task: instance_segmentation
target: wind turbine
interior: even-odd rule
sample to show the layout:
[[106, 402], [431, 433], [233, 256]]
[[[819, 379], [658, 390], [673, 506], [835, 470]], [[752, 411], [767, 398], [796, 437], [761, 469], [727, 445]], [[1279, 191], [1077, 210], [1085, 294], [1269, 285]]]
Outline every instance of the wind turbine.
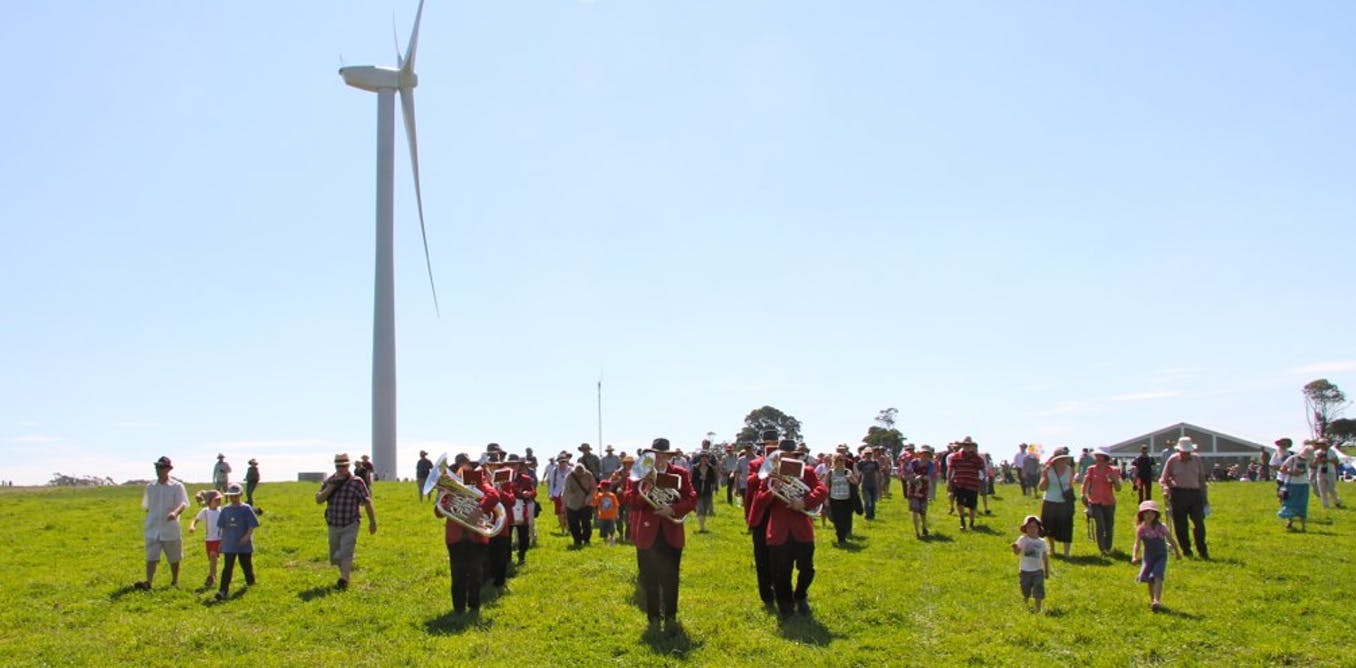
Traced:
[[438, 308], [422, 208], [413, 91], [418, 84], [414, 68], [420, 21], [424, 2], [420, 1], [406, 53], [403, 59], [397, 50], [398, 68], [375, 66], [345, 66], [338, 70], [346, 85], [378, 94], [375, 271], [372, 375], [372, 458], [376, 474], [383, 480], [397, 480], [396, 430], [396, 373], [393, 257], [394, 123], [394, 103], [397, 92], [400, 98], [411, 163], [426, 262], [436, 312]]

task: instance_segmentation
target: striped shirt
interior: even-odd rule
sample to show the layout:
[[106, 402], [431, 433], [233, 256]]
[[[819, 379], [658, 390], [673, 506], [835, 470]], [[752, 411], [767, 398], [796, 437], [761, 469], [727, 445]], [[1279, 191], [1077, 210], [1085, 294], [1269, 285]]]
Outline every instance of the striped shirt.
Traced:
[[956, 488], [968, 490], [979, 490], [981, 486], [980, 475], [984, 465], [984, 460], [976, 454], [968, 452], [963, 451], [950, 455], [947, 459], [948, 472], [951, 484]]

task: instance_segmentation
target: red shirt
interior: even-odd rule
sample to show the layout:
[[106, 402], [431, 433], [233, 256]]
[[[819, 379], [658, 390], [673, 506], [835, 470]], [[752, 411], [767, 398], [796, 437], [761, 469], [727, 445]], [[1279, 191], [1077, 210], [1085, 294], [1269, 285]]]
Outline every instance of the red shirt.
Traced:
[[985, 464], [983, 458], [976, 453], [963, 450], [948, 456], [947, 461], [948, 473], [951, 483], [955, 488], [967, 490], [979, 490], [981, 486], [980, 474]]
[[[802, 543], [814, 543], [814, 523], [812, 518], [804, 513], [792, 509], [769, 490], [770, 478], [758, 481], [757, 490], [751, 511], [753, 516], [761, 516], [762, 513], [767, 512], [766, 544], [770, 546], [782, 545], [789, 540]], [[827, 486], [819, 480], [812, 467], [806, 464], [801, 479], [810, 490], [802, 499], [806, 510], [812, 510], [822, 504], [828, 495]]]
[[[639, 492], [638, 482], [628, 480], [623, 492], [622, 502], [632, 510], [629, 519], [632, 529], [635, 546], [639, 549], [648, 549], [653, 546], [656, 536], [662, 531], [669, 546], [681, 549], [685, 543], [684, 525], [656, 515], [655, 510]], [[694, 509], [696, 502], [696, 492], [692, 485], [690, 475], [686, 469], [670, 465], [664, 472], [679, 476], [680, 481], [678, 489], [679, 499], [671, 506], [673, 518], [677, 520]]]
[[1089, 503], [1100, 505], [1116, 505], [1116, 500], [1113, 486], [1120, 481], [1120, 474], [1115, 466], [1095, 464], [1085, 472], [1082, 488], [1082, 495], [1087, 498]]
[[[445, 543], [452, 544], [466, 540], [474, 543], [488, 544], [489, 538], [468, 530], [452, 519], [446, 519], [445, 526]], [[487, 483], [482, 481], [477, 487], [483, 495], [477, 504], [480, 510], [488, 514], [492, 513], [494, 508], [500, 501], [498, 493]], [[443, 518], [437, 511], [435, 506], [435, 516]], [[507, 519], [504, 526], [508, 526]]]

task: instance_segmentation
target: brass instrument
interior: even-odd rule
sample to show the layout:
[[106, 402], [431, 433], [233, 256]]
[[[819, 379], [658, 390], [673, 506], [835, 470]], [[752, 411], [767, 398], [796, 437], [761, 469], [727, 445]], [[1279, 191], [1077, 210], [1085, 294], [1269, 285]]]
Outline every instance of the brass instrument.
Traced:
[[[787, 505], [792, 506], [793, 502], [798, 500], [804, 503], [804, 499], [811, 491], [807, 484], [797, 475], [787, 475], [782, 472], [782, 464], [798, 464], [803, 471], [804, 462], [790, 458], [784, 458], [781, 450], [771, 453], [766, 456], [758, 472], [759, 480], [770, 480], [768, 487], [769, 492]], [[812, 518], [819, 516], [814, 512], [803, 508], [799, 511]]]
[[506, 514], [502, 504], [496, 504], [490, 514], [486, 515], [479, 507], [479, 502], [485, 496], [482, 491], [465, 483], [457, 473], [448, 466], [446, 453], [440, 456], [435, 465], [436, 474], [429, 477], [422, 491], [426, 495], [436, 490], [438, 494], [434, 506], [436, 513], [457, 523], [468, 530], [487, 538], [499, 535], [506, 521]]
[[[681, 499], [680, 492], [676, 489], [661, 487], [655, 484], [658, 473], [654, 468], [654, 453], [644, 453], [638, 457], [630, 472], [629, 479], [636, 484], [638, 493], [653, 509], [670, 508]], [[670, 516], [665, 518], [677, 524], [684, 524], [686, 517], [680, 519]]]

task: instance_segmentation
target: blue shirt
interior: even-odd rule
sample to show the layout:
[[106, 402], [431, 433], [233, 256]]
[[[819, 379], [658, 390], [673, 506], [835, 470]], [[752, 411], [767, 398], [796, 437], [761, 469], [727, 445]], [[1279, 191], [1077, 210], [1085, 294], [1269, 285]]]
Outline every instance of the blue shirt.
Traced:
[[253, 538], [247, 543], [241, 546], [240, 541], [248, 530], [259, 525], [257, 518], [252, 508], [247, 504], [222, 506], [218, 520], [218, 526], [221, 531], [221, 553], [253, 553]]

